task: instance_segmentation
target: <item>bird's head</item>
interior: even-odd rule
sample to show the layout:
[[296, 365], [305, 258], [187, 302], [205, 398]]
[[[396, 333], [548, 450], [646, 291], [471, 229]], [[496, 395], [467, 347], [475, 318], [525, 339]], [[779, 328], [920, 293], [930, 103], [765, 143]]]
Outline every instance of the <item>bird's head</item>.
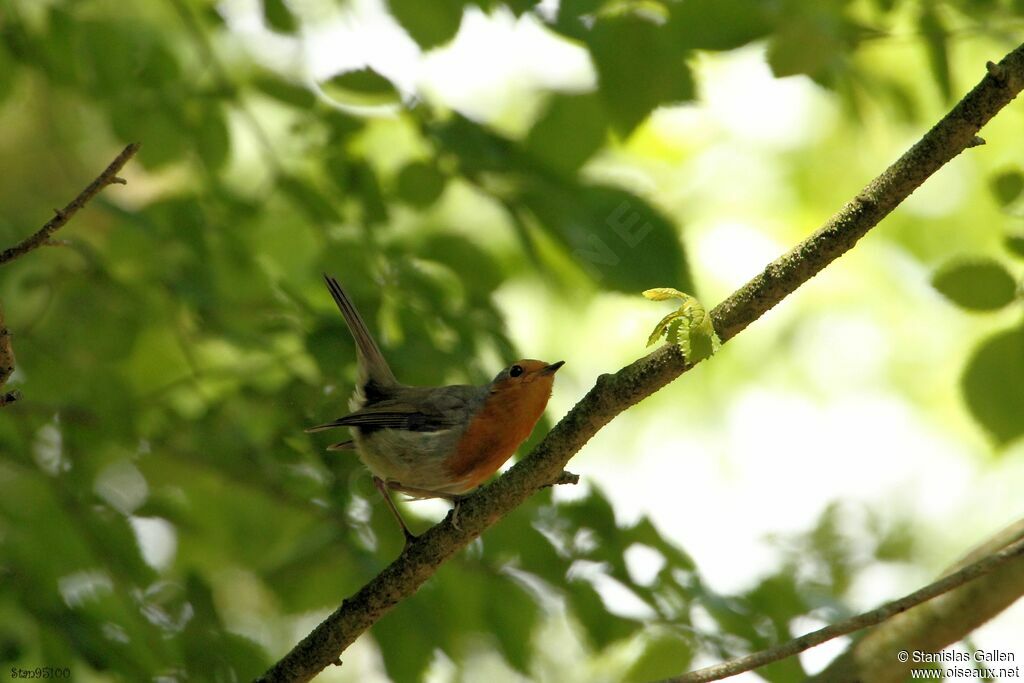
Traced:
[[499, 400], [513, 411], [538, 416], [543, 412], [551, 393], [555, 374], [565, 361], [550, 363], [531, 359], [519, 360], [502, 370], [491, 383], [492, 398]]

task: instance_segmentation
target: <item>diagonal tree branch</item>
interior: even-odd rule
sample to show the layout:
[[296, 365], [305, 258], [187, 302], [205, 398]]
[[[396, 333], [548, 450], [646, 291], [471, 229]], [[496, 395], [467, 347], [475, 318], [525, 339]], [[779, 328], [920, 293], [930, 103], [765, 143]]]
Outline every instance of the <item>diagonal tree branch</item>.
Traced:
[[68, 222], [72, 216], [97, 194], [108, 185], [126, 183], [117, 174], [129, 160], [133, 157], [140, 147], [139, 143], [132, 143], [127, 146], [84, 190], [62, 209], [55, 210], [54, 216], [35, 233], [16, 245], [0, 252], [0, 265], [7, 263], [47, 243], [51, 236]]
[[[912, 609], [889, 620], [867, 633], [809, 681], [821, 683], [852, 683], [856, 681], [871, 681], [875, 683], [897, 683], [907, 678], [909, 666], [901, 666], [897, 657], [900, 651], [937, 652], [959, 640], [1019, 599], [1024, 592], [1024, 560], [1019, 552], [1016, 560], [998, 567], [985, 577]], [[1024, 543], [1024, 520], [1020, 520], [985, 542], [950, 569], [945, 580], [959, 573], [969, 563], [984, 562], [991, 558], [1005, 555]]]
[[[897, 615], [911, 616], [910, 610], [939, 596], [954, 596], [950, 592], [984, 576], [989, 575], [1013, 561], [1016, 573], [1020, 574], [1024, 564], [1019, 561], [1024, 554], [1024, 539], [1019, 538], [1012, 543], [967, 565], [937, 581], [899, 599], [887, 603], [878, 608], [843, 620], [773, 647], [719, 664], [665, 680], [660, 683], [706, 683], [723, 679], [784, 659], [836, 638], [886, 621]], [[882, 655], [876, 659], [879, 671], [845, 671], [841, 677], [824, 677], [829, 681], [902, 681], [908, 672], [898, 665], [899, 661], [897, 653], [901, 650], [915, 649], [932, 652], [939, 650], [943, 646], [910, 648], [887, 642]], [[967, 633], [979, 624], [968, 621]], [[873, 674], [885, 672], [889, 674], [883, 679]], [[982, 583], [978, 581], [969, 588]], [[951, 614], [965, 614], [955, 611]]]
[[[460, 507], [460, 529], [452, 526], [450, 516], [420, 537], [376, 577], [348, 599], [258, 680], [262, 681], [308, 681], [326, 667], [339, 661], [341, 652], [400, 601], [412, 595], [447, 560], [544, 485], [555, 481], [570, 458], [598, 431], [620, 413], [662, 388], [691, 367], [676, 346], [664, 346], [613, 374], [601, 375], [592, 389], [545, 437], [533, 452], [496, 481], [465, 500]], [[1024, 44], [990, 67], [984, 79], [922, 138], [817, 231], [771, 265], [710, 312], [722, 342], [729, 340], [851, 247], [931, 175], [966, 148], [981, 144], [976, 136], [982, 126], [1024, 89]]]

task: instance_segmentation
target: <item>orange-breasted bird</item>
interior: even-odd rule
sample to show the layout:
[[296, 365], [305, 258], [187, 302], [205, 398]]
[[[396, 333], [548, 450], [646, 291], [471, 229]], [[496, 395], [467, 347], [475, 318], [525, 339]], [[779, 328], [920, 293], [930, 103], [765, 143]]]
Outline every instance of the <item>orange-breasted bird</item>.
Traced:
[[373, 476], [374, 482], [401, 527], [407, 543], [415, 539], [388, 493], [392, 489], [416, 498], [445, 498], [456, 505], [453, 517], [457, 524], [458, 501], [498, 470], [530, 434], [542, 414], [551, 394], [555, 374], [565, 361], [550, 363], [529, 359], [519, 360], [502, 370], [489, 384], [482, 386], [457, 385], [437, 387], [418, 387], [401, 384], [395, 377], [352, 301], [334, 278], [324, 274], [325, 281], [355, 341], [357, 353], [357, 385], [348, 405], [352, 412], [329, 423], [306, 429], [308, 433], [339, 427], [350, 427], [352, 439], [329, 446], [329, 451], [354, 449]]

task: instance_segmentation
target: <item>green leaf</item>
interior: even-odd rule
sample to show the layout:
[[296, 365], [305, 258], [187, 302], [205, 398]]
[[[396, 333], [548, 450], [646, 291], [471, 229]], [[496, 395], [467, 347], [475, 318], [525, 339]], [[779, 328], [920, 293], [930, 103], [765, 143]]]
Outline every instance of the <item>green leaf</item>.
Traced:
[[145, 585], [154, 580], [156, 575], [153, 569], [144, 562], [137, 538], [127, 518], [108, 508], [103, 507], [90, 510], [88, 514], [82, 514], [79, 523], [87, 528], [95, 541], [97, 550], [101, 551], [105, 562], [112, 566], [116, 566], [126, 580], [133, 582], [137, 585]]
[[394, 103], [399, 101], [400, 97], [393, 84], [370, 67], [366, 67], [361, 69], [338, 74], [321, 84], [324, 93], [336, 101], [358, 105], [369, 106]]
[[611, 644], [634, 634], [641, 625], [637, 621], [610, 613], [605, 606], [603, 601], [591, 584], [583, 580], [571, 580], [566, 587], [568, 604], [579, 619], [588, 640], [595, 649], [602, 650]]
[[[502, 4], [512, 11], [517, 17], [531, 10], [540, 4], [540, 0], [504, 0]], [[491, 4], [489, 3], [478, 3], [482, 6]], [[488, 7], [483, 8], [488, 9]]]
[[779, 78], [793, 75], [804, 74], [813, 77], [820, 76], [825, 70], [842, 52], [842, 45], [832, 21], [824, 17], [794, 17], [783, 22], [781, 29], [774, 35], [768, 47], [767, 58], [774, 75]]
[[86, 61], [75, 56], [84, 54], [84, 28], [74, 20], [67, 8], [53, 4], [49, 9], [47, 20], [47, 35], [45, 40], [38, 40], [27, 31], [26, 27], [17, 24], [5, 27], [3, 38], [5, 43], [22, 63], [42, 65], [50, 79], [55, 83], [66, 85], [77, 85], [84, 80]]
[[177, 117], [180, 112], [181, 102], [159, 102], [153, 100], [144, 93], [140, 93], [137, 99], [133, 93], [126, 93], [127, 99], [118, 98], [110, 102], [111, 126], [122, 141], [137, 141], [143, 143], [138, 155], [139, 160], [147, 169], [156, 169], [182, 159], [190, 150], [189, 131]]
[[397, 609], [374, 624], [371, 630], [372, 635], [379, 645], [388, 675], [395, 681], [420, 681], [434, 654], [435, 649], [439, 646], [438, 639], [456, 626], [452, 625], [447, 629], [427, 628], [434, 619], [433, 615], [426, 614], [418, 597], [404, 601]]
[[204, 5], [200, 11], [200, 15], [205, 22], [210, 26], [219, 28], [225, 26], [225, 20], [218, 5]]
[[332, 108], [328, 111], [319, 113], [322, 123], [326, 125], [329, 131], [329, 143], [332, 147], [342, 145], [363, 128], [365, 120], [336, 109]]
[[710, 315], [696, 298], [672, 288], [655, 288], [642, 292], [645, 297], [654, 301], [677, 299], [681, 300], [681, 307], [664, 317], [656, 326], [648, 338], [647, 346], [651, 346], [664, 335], [668, 343], [679, 345], [688, 361], [694, 363], [711, 356], [722, 344], [713, 327]]
[[82, 53], [86, 60], [84, 64], [92, 76], [91, 88], [101, 93], [113, 95], [132, 88], [138, 82], [134, 72], [141, 48], [138, 35], [121, 25], [111, 22], [87, 22], [78, 24]]
[[694, 98], [695, 88], [690, 70], [684, 59], [686, 52], [657, 19], [641, 13], [622, 13], [598, 18], [588, 38], [588, 45], [598, 73], [600, 93], [611, 118], [620, 134], [627, 135], [648, 116], [650, 112], [660, 105], [684, 102]]
[[644, 683], [655, 680], [660, 680], [679, 675], [687, 670], [693, 658], [693, 650], [691, 644], [685, 639], [672, 633], [665, 633], [645, 639], [643, 652], [626, 673], [623, 683]]
[[575, 528], [583, 527], [593, 530], [596, 537], [604, 543], [614, 542], [619, 533], [612, 504], [599, 488], [593, 488], [586, 497], [563, 504], [560, 511], [562, 517], [572, 522]]
[[470, 298], [477, 300], [487, 300], [503, 281], [502, 268], [489, 253], [465, 236], [449, 233], [434, 233], [426, 236], [414, 251], [424, 258], [446, 265], [459, 275]]
[[948, 46], [948, 32], [936, 11], [935, 3], [925, 2], [922, 7], [922, 11], [918, 24], [927, 52], [929, 64], [934, 78], [944, 101], [950, 101], [952, 97], [952, 90]]
[[430, 133], [445, 150], [457, 156], [461, 170], [471, 175], [484, 172], [507, 173], [510, 167], [510, 162], [517, 156], [517, 147], [507, 139], [491, 132], [480, 125], [461, 116], [455, 115], [447, 120], [430, 128]]
[[226, 630], [218, 613], [211, 588], [198, 573], [190, 573], [186, 580], [187, 600], [194, 611], [194, 617], [188, 621], [180, 639], [184, 647], [184, 656], [192, 678], [200, 680], [250, 680], [262, 673], [267, 665], [266, 654], [259, 645], [243, 637]]
[[421, 0], [387, 0], [392, 14], [415, 41], [425, 50], [448, 43], [456, 34], [461, 24], [464, 2], [457, 0], [434, 0], [428, 3]]
[[540, 221], [542, 226], [567, 248], [576, 265], [594, 281], [603, 287], [625, 292], [635, 292], [668, 281], [690, 286], [689, 273], [675, 227], [662, 213], [640, 198], [624, 190], [606, 186], [549, 183], [532, 187], [520, 199]]
[[575, 40], [585, 40], [587, 32], [587, 21], [605, 4], [605, 0], [561, 0], [558, 4], [558, 15], [552, 27], [559, 32]]
[[358, 585], [363, 579], [346, 543], [348, 539], [334, 525], [323, 523], [309, 529], [305, 534], [294, 539], [293, 546], [279, 564], [264, 573], [263, 578], [273, 590], [287, 613], [299, 613], [328, 608], [337, 601], [334, 596], [345, 593], [353, 585]]
[[1016, 284], [1013, 278], [1000, 263], [992, 259], [957, 259], [942, 266], [934, 275], [932, 281], [933, 286], [954, 303], [965, 309], [981, 311], [997, 310], [1013, 301], [1016, 295]]
[[306, 87], [289, 82], [273, 75], [266, 74], [254, 78], [251, 83], [254, 88], [266, 95], [280, 102], [305, 110], [311, 109], [316, 104], [316, 95]]
[[323, 158], [323, 165], [327, 177], [340, 196], [346, 196], [350, 190], [353, 183], [352, 173], [352, 168], [350, 164], [350, 156], [343, 151], [333, 151]]
[[748, 0], [687, 0], [669, 5], [670, 27], [680, 44], [688, 48], [721, 51], [735, 49], [770, 34], [774, 27], [767, 4]]
[[154, 322], [142, 328], [135, 341], [133, 349], [119, 364], [124, 370], [125, 376], [134, 388], [137, 394], [156, 390], [167, 384], [190, 374], [190, 369], [185, 354], [180, 345], [180, 340], [169, 325]]
[[961, 380], [963, 393], [968, 407], [975, 420], [987, 431], [998, 444], [1005, 445], [1024, 434], [1024, 340], [1024, 327], [1018, 327], [994, 335], [981, 344], [969, 361]]
[[426, 208], [436, 202], [443, 192], [445, 187], [445, 178], [433, 164], [417, 161], [408, 164], [402, 168], [397, 177], [396, 184], [397, 196], [406, 203], [417, 208]]
[[992, 192], [1001, 207], [1005, 207], [1009, 205], [1019, 198], [1024, 190], [1024, 175], [1019, 170], [1011, 169], [1002, 172], [990, 179], [989, 185]]
[[5, 46], [0, 42], [0, 105], [4, 102], [12, 91], [14, 87], [18, 73], [13, 59]]
[[134, 76], [136, 81], [141, 83], [150, 88], [157, 88], [164, 86], [177, 87], [177, 83], [181, 77], [181, 68], [174, 53], [155, 34], [136, 39], [141, 43], [138, 52]]
[[362, 210], [362, 217], [364, 222], [369, 225], [375, 225], [385, 222], [388, 218], [389, 212], [387, 204], [384, 200], [377, 174], [366, 162], [356, 162], [351, 165], [353, 188], [358, 194]]
[[596, 94], [573, 95], [556, 94], [551, 97], [545, 112], [532, 127], [525, 141], [525, 147], [534, 158], [552, 170], [565, 175], [573, 175], [606, 141], [608, 124], [600, 98]]
[[212, 104], [203, 109], [201, 116], [195, 130], [196, 150], [210, 171], [218, 171], [226, 162], [230, 153], [230, 135], [226, 119], [220, 107]]
[[334, 204], [317, 189], [307, 181], [290, 176], [285, 176], [278, 179], [278, 186], [283, 193], [293, 201], [295, 205], [304, 211], [309, 218], [315, 222], [324, 221], [332, 222], [340, 220], [340, 216]]
[[494, 588], [502, 592], [502, 600], [483, 600], [483, 607], [485, 624], [495, 636], [502, 654], [511, 666], [525, 675], [529, 673], [528, 668], [530, 658], [532, 633], [539, 621], [540, 611], [534, 597], [525, 592], [521, 587], [505, 577], [500, 577], [501, 580], [496, 579]]
[[295, 33], [298, 27], [298, 23], [294, 15], [287, 5], [285, 0], [262, 0], [262, 6], [263, 14], [266, 24], [274, 31], [279, 33], [290, 34]]
[[1015, 234], [1007, 234], [1004, 238], [1004, 246], [1015, 256], [1024, 258], [1024, 233], [1017, 233]]

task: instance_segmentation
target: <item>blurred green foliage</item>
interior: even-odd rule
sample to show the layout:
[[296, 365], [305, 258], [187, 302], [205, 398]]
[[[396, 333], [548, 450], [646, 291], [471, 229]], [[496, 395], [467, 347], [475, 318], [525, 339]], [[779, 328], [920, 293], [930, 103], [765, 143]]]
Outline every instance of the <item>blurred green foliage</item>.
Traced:
[[[534, 123], [520, 136], [414, 99], [369, 67], [344, 72], [311, 89], [307, 82], [244, 57], [222, 7], [206, 0], [123, 3], [101, 0], [4, 0], [0, 7], [0, 115], [6, 124], [0, 246], [14, 244], [78, 191], [126, 141], [144, 143], [129, 187], [111, 187], [63, 232], [68, 248], [39, 250], [3, 268], [0, 290], [19, 361], [13, 383], [25, 396], [0, 415], [0, 666], [71, 666], [79, 680], [242, 680], [256, 675], [295, 640], [295, 625], [340, 603], [400, 551], [400, 539], [357, 460], [330, 453], [300, 430], [345, 407], [355, 349], [318, 280], [322, 271], [338, 274], [382, 338], [396, 374], [408, 383], [483, 382], [495, 371], [485, 357], [518, 358], [491, 294], [507, 277], [538, 272], [555, 289], [637, 292], [662, 285], [695, 292], [681, 227], [651, 198], [584, 172], [588, 162], [637, 130], [656, 107], [693, 100], [700, 90], [692, 65], [702, 54], [761, 42], [776, 76], [803, 74], [836, 93], [854, 116], [868, 103], [914, 117], [912, 96], [861, 61], [861, 48], [911, 24], [932, 70], [933, 87], [947, 101], [958, 93], [950, 68], [951, 23], [986, 33], [1019, 16], [1022, 2], [744, 2], [737, 0], [638, 2], [565, 1], [546, 13], [535, 2], [389, 1], [390, 12], [424, 50], [442, 46], [455, 36], [466, 8], [533, 14], [555, 33], [586, 48], [597, 73], [596, 92], [548, 93]], [[592, 653], [609, 652], [631, 638], [640, 648], [621, 667], [624, 680], [641, 681], [677, 673], [698, 655], [729, 656], [788, 638], [794, 617], [842, 615], [844, 592], [867, 556], [849, 557], [831, 512], [793, 551], [785, 565], [747, 592], [724, 596], [709, 589], [691, 559], [645, 518], [623, 525], [597, 488], [571, 503], [555, 505], [546, 491], [504, 520], [371, 631], [394, 681], [417, 681], [441, 652], [458, 664], [483, 643], [525, 676], [538, 675], [539, 628], [564, 609]], [[1017, 327], [995, 336], [969, 361], [963, 384], [971, 409], [1000, 442], [1020, 435], [1020, 393], [990, 393], [996, 376], [1024, 378], [1022, 331]], [[936, 277], [936, 286], [958, 303], [975, 309], [1009, 305], [1008, 270], [990, 264], [957, 266]], [[499, 211], [513, 249], [494, 248], [493, 225], [453, 224], [430, 216], [441, 204], [466, 197]], [[313, 3], [261, 0], [249, 9], [278, 37], [298, 36]], [[597, 586], [612, 581], [637, 599], [647, 617], [611, 612]], [[650, 581], [637, 579], [624, 558], [640, 547], [661, 567]], [[997, 199], [1008, 207], [1022, 192], [1017, 171], [991, 180]], [[391, 118], [363, 117], [331, 100], [396, 107]], [[880, 540], [872, 558], [906, 558], [907, 543], [874, 533]], [[800, 663], [794, 659], [761, 672], [768, 681], [799, 680]], [[373, 139], [397, 140], [391, 156], [374, 151]]]
[[[1024, 326], [1019, 325], [997, 333], [982, 342], [968, 361], [962, 375], [962, 388], [967, 406], [973, 416], [998, 445], [1006, 445], [1024, 434], [1024, 344]], [[1016, 264], [1010, 259], [978, 258], [958, 257], [942, 266], [933, 276], [932, 284], [953, 303], [968, 311], [997, 311], [1012, 307], [1024, 311], [1024, 277], [1013, 276]], [[991, 179], [989, 185], [996, 200], [1012, 220], [1017, 217], [1011, 210], [1024, 190], [1024, 177], [1018, 169], [1002, 171]], [[1022, 257], [1016, 235], [1007, 234], [1004, 244], [1010, 257]]]

